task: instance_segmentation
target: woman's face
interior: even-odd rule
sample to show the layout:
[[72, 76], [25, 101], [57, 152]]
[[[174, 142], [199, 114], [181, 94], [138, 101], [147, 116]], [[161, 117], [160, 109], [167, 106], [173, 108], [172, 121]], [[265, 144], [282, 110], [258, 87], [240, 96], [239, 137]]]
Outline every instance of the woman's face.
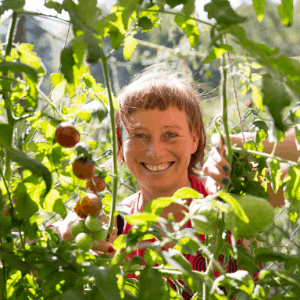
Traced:
[[158, 109], [142, 110], [131, 115], [130, 118], [132, 129], [127, 135], [123, 145], [124, 157], [125, 162], [131, 172], [138, 182], [141, 188], [158, 190], [161, 189], [173, 189], [182, 184], [182, 182], [187, 180], [188, 176], [188, 168], [192, 154], [196, 152], [198, 145], [199, 139], [196, 134], [191, 136], [187, 119], [186, 113], [174, 107], [170, 107], [164, 111], [159, 111]]

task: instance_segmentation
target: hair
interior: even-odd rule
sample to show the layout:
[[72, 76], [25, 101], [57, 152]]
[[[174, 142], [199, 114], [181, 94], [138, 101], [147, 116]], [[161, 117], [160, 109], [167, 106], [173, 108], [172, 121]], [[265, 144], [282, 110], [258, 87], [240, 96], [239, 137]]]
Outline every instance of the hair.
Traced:
[[188, 175], [199, 177], [199, 173], [203, 165], [204, 155], [204, 150], [206, 146], [206, 135], [203, 121], [201, 105], [201, 96], [197, 90], [179, 71], [164, 64], [157, 64], [149, 67], [133, 78], [129, 85], [123, 88], [117, 99], [120, 109], [115, 111], [115, 118], [117, 134], [117, 159], [118, 165], [122, 162], [124, 162], [122, 140], [124, 125], [128, 128], [131, 124], [128, 121], [130, 115], [136, 112], [140, 109], [150, 110], [151, 109], [158, 109], [161, 111], [167, 110], [170, 106], [178, 108], [181, 111], [185, 111], [191, 136], [195, 131], [199, 138], [199, 143], [196, 152], [192, 154], [188, 170]]

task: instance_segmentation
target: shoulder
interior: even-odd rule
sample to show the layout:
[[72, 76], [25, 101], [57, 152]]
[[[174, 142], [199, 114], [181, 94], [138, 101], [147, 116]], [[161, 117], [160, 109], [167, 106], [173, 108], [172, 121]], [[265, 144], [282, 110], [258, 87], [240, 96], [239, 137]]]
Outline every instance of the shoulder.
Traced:
[[131, 195], [123, 200], [118, 204], [117, 205], [117, 210], [119, 211], [123, 211], [129, 213], [130, 213], [132, 209], [138, 198], [139, 194], [139, 192], [135, 193], [136, 194]]

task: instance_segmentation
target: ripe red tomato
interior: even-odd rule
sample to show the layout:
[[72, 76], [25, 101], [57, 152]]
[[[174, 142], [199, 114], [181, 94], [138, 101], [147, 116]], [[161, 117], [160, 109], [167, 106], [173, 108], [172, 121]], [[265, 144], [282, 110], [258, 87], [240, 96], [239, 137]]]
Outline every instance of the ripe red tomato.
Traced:
[[64, 123], [60, 123], [56, 129], [55, 136], [56, 141], [62, 146], [68, 148], [74, 147], [80, 140], [80, 135], [79, 133], [72, 124]]
[[86, 181], [86, 190], [89, 191], [89, 190], [94, 193], [97, 194], [97, 192], [102, 192], [105, 188], [105, 182], [103, 181], [104, 180], [97, 175]]
[[73, 172], [76, 177], [83, 180], [92, 178], [95, 174], [96, 169], [95, 164], [91, 161], [92, 160], [79, 158], [75, 160], [72, 166], [73, 168]]
[[74, 212], [81, 218], [85, 219], [88, 216], [87, 212], [86, 214], [81, 203], [81, 199], [80, 199], [78, 200], [77, 200], [74, 208]]
[[102, 203], [101, 201], [95, 194], [91, 193], [87, 193], [82, 199], [81, 201], [81, 205], [83, 209], [84, 213], [88, 214], [89, 215], [94, 216], [99, 214], [102, 207]]

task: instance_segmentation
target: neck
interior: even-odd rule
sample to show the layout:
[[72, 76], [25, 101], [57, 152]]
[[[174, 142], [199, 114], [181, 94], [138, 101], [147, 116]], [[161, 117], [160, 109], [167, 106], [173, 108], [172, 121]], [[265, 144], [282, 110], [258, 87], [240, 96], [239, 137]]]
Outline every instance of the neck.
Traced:
[[184, 180], [179, 182], [181, 183], [171, 188], [155, 190], [153, 189], [148, 189], [142, 186], [141, 187], [141, 191], [139, 205], [139, 211], [143, 211], [147, 204], [151, 202], [154, 198], [155, 199], [162, 197], [170, 197], [179, 189], [184, 187], [188, 187], [192, 188], [191, 182], [190, 181], [188, 177]]

